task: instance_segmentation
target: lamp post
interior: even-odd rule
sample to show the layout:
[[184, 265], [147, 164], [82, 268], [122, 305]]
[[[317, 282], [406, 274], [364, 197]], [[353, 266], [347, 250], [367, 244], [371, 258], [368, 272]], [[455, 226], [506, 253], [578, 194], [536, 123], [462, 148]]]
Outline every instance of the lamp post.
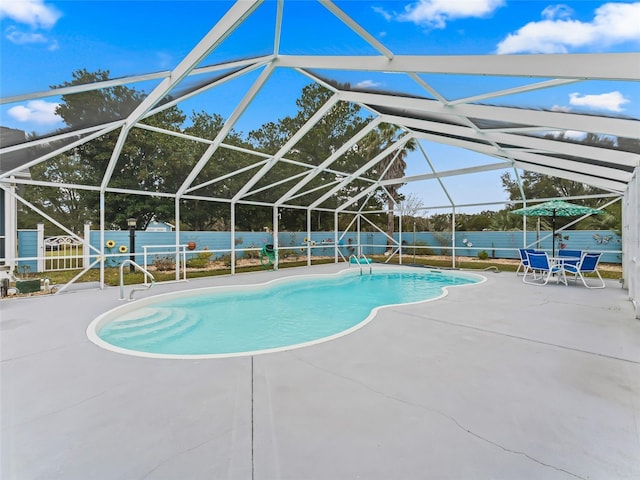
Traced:
[[[133, 263], [135, 260], [135, 231], [137, 222], [136, 218], [127, 218], [127, 222], [129, 229], [129, 243], [130, 259]], [[130, 273], [135, 273], [135, 266], [132, 264], [130, 264]]]

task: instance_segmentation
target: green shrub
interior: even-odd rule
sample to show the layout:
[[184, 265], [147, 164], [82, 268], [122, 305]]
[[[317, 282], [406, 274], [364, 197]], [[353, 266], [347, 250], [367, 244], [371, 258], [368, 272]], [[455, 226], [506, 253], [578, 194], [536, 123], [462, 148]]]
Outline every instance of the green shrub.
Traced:
[[227, 268], [231, 266], [231, 254], [226, 254], [219, 257], [218, 256], [218, 261], [221, 261], [226, 268], [227, 266]]
[[196, 256], [191, 258], [187, 260], [186, 264], [188, 268], [206, 268], [209, 264], [210, 260], [212, 256], [212, 252], [208, 251], [208, 247], [205, 247], [203, 252], [198, 253]]
[[187, 260], [186, 264], [188, 268], [205, 268], [209, 265], [209, 261], [207, 258], [203, 258], [195, 257], [197, 258], [192, 258]]
[[294, 249], [280, 249], [278, 253], [279, 258], [283, 259], [287, 259], [291, 260], [296, 261], [298, 257], [298, 252]]
[[[260, 251], [258, 250], [250, 250], [244, 252], [245, 257], [251, 259], [258, 259], [260, 256]], [[248, 248], [254, 249], [258, 249], [259, 245], [255, 243], [251, 243]]]
[[209, 252], [207, 247], [205, 247], [203, 252], [198, 253], [196, 258], [205, 260], [210, 261], [211, 258], [213, 254], [210, 251]]
[[170, 257], [162, 257], [156, 256], [153, 262], [154, 267], [159, 271], [166, 271], [175, 269], [175, 261]]
[[435, 255], [434, 249], [430, 248], [427, 243], [423, 241], [415, 241], [415, 247], [412, 245], [403, 245], [402, 249], [403, 255]]
[[480, 260], [484, 260], [488, 259], [489, 256], [486, 250], [479, 251], [477, 255]]

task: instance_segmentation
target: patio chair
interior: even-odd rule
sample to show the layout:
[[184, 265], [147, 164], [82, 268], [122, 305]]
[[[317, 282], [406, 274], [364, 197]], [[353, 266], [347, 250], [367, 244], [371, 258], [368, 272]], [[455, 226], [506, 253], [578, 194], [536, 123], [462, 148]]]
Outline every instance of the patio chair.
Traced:
[[564, 259], [564, 265], [574, 265], [574, 266], [578, 264], [582, 256], [582, 250], [575, 250], [561, 249], [557, 252], [559, 257], [575, 257], [575, 259]]
[[529, 265], [529, 261], [527, 255], [527, 253], [531, 252], [535, 252], [535, 249], [520, 248], [522, 249], [518, 249], [520, 257], [520, 263], [516, 271], [517, 276], [521, 268], [523, 268], [523, 272], [525, 275]]
[[[567, 284], [566, 276], [563, 266], [560, 264], [551, 263], [546, 252], [537, 253], [535, 252], [529, 252], [527, 253], [529, 264], [525, 271], [523, 278], [524, 283], [535, 285], [546, 285], [553, 276], [557, 275], [556, 278], [557, 284], [562, 280], [565, 285]], [[527, 276], [530, 271], [534, 281], [528, 281]], [[536, 275], [536, 272], [540, 274], [539, 279]]]
[[[575, 282], [579, 276], [586, 288], [605, 288], [605, 283], [597, 269], [598, 264], [602, 255], [601, 251], [600, 253], [585, 253], [578, 264], [576, 265], [565, 264], [564, 268], [566, 272], [574, 275], [574, 280]], [[600, 283], [596, 285], [589, 285], [583, 275], [588, 273], [595, 273]]]

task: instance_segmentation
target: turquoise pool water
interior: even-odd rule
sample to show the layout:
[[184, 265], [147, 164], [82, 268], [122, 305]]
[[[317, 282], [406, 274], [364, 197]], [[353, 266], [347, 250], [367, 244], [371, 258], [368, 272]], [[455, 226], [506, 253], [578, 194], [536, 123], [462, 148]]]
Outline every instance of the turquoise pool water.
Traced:
[[390, 270], [374, 268], [370, 276], [367, 271], [361, 276], [355, 268], [342, 275], [330, 275], [297, 277], [246, 287], [204, 289], [149, 298], [107, 313], [95, 325], [96, 335], [106, 344], [130, 351], [173, 356], [196, 355], [220, 355], [264, 351], [303, 345], [334, 337], [365, 322], [378, 307], [424, 301], [442, 296], [444, 287], [466, 285], [480, 281], [481, 277], [470, 275], [421, 269]]

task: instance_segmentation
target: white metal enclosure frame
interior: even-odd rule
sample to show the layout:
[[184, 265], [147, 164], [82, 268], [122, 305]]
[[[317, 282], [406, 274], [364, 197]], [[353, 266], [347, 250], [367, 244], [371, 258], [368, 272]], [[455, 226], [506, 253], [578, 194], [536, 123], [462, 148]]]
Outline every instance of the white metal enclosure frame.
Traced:
[[[14, 165], [7, 164], [0, 172], [0, 187], [10, 196], [15, 184], [35, 184], [57, 187], [61, 184], [38, 181], [22, 176], [29, 168], [115, 130], [120, 133], [100, 185], [71, 184], [66, 187], [96, 191], [100, 196], [101, 255], [104, 255], [105, 195], [111, 193], [163, 196], [175, 200], [176, 245], [180, 234], [180, 201], [186, 199], [228, 203], [232, 220], [231, 235], [235, 234], [234, 222], [236, 206], [243, 203], [273, 207], [274, 238], [277, 243], [278, 209], [285, 208], [326, 211], [356, 213], [361, 210], [350, 207], [389, 185], [436, 180], [445, 193], [453, 212], [461, 206], [447, 191], [442, 178], [500, 170], [513, 171], [518, 179], [518, 170], [527, 170], [588, 184], [625, 199], [623, 210], [626, 240], [623, 267], [632, 298], [638, 300], [638, 233], [629, 226], [638, 225], [638, 153], [614, 147], [609, 148], [544, 137], [544, 133], [578, 131], [618, 138], [640, 138], [640, 123], [637, 119], [482, 104], [499, 97], [594, 80], [639, 82], [640, 53], [621, 53], [530, 55], [396, 55], [332, 1], [318, 1], [376, 53], [371, 55], [292, 55], [279, 52], [285, 0], [278, 0], [275, 11], [272, 54], [203, 66], [208, 56], [262, 5], [262, 0], [236, 2], [190, 52], [171, 70], [3, 98], [1, 104], [71, 94], [151, 80], [159, 82], [126, 118], [0, 148], [3, 160], [18, 152], [26, 153], [26, 159]], [[227, 173], [231, 176], [253, 172], [248, 181], [228, 199], [205, 194], [206, 188], [221, 178], [198, 182], [198, 176], [219, 149], [240, 149], [224, 141], [270, 77], [279, 69], [291, 69], [334, 92], [332, 97], [273, 155], [247, 150], [256, 160], [252, 165]], [[176, 191], [165, 192], [110, 187], [110, 181], [120, 154], [131, 132], [137, 128], [199, 142], [207, 148]], [[148, 125], [145, 120], [166, 108], [249, 74], [258, 75], [214, 139], [200, 138]], [[340, 101], [361, 106], [372, 117], [368, 124], [328, 157], [314, 165], [300, 164], [287, 157], [297, 143]], [[503, 76], [529, 79], [520, 86], [451, 100], [425, 80], [424, 74]], [[353, 172], [335, 171], [336, 161], [382, 123], [392, 124], [405, 132], [398, 141]], [[352, 87], [326, 78], [329, 71], [348, 71], [402, 74], [425, 92], [422, 96], [409, 93], [391, 93]], [[391, 180], [366, 175], [386, 156], [399, 151], [410, 140], [417, 141], [427, 168], [424, 173]], [[446, 170], [435, 169], [421, 143], [422, 139], [486, 154], [486, 164]], [[300, 173], [266, 186], [257, 185], [280, 161], [300, 166]], [[322, 205], [327, 199], [356, 181], [370, 185], [334, 210]], [[335, 180], [322, 193], [310, 196], [306, 186], [322, 172]], [[296, 179], [284, 195], [273, 196], [268, 202], [250, 199], [257, 191], [268, 195], [270, 187]], [[190, 78], [215, 73], [221, 75], [201, 87], [179, 90]], [[36, 155], [33, 148], [62, 140], [67, 145]], [[101, 280], [104, 284], [104, 262], [101, 263]], [[311, 199], [304, 204], [305, 194]]]

